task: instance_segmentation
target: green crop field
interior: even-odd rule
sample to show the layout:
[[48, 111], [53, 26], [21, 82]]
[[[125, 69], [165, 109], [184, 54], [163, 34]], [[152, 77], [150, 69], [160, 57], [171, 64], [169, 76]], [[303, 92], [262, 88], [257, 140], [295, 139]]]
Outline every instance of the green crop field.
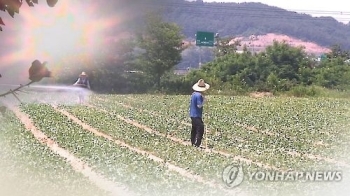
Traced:
[[[69, 160], [53, 150], [52, 142], [86, 164], [93, 172], [103, 177], [103, 180], [122, 187], [130, 194], [151, 196], [164, 195], [169, 196], [174, 195], [277, 195], [347, 195], [350, 190], [350, 160], [349, 156], [350, 144], [350, 99], [272, 97], [266, 98], [258, 98], [208, 95], [204, 113], [204, 121], [206, 125], [206, 134], [202, 145], [205, 149], [195, 148], [189, 145], [189, 139], [191, 127], [188, 115], [189, 96], [151, 95], [91, 95], [89, 102], [84, 105], [77, 105], [75, 96], [63, 92], [58, 95], [39, 93], [32, 97], [24, 98], [24, 103], [17, 106], [21, 114], [26, 115], [30, 120], [20, 117], [14, 108], [10, 107], [0, 115], [0, 154], [1, 160], [0, 195], [124, 195], [115, 191], [110, 191], [96, 182], [96, 177], [83, 174], [79, 169], [74, 168]], [[254, 172], [302, 172], [304, 171], [340, 171], [342, 177], [340, 181], [308, 180], [274, 181], [260, 180], [251, 176]], [[227, 188], [223, 178], [223, 171], [229, 164], [242, 165], [244, 180], [237, 187]], [[33, 135], [33, 127], [48, 138], [42, 141]]]

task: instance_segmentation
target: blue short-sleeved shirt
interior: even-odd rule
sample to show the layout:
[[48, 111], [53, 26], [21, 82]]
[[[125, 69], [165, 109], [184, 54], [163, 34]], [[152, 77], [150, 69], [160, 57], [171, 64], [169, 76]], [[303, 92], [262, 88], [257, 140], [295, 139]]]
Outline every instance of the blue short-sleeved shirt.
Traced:
[[202, 105], [203, 103], [203, 99], [202, 94], [198, 92], [194, 92], [191, 97], [190, 104], [190, 117], [202, 117], [203, 109], [203, 107], [199, 108], [198, 105]]

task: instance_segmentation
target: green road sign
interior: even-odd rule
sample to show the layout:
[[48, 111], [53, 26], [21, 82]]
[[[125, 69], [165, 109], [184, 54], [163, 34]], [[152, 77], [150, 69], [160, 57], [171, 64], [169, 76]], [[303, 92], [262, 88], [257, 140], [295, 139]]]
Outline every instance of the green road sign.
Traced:
[[196, 46], [214, 46], [214, 33], [212, 32], [206, 32], [198, 31], [196, 35]]

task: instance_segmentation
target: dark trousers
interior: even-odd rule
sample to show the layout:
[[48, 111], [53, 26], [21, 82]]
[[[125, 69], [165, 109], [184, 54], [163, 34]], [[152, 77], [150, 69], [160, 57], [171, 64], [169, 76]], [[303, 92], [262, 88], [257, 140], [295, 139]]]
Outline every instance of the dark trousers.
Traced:
[[194, 146], [198, 147], [202, 144], [201, 143], [203, 137], [204, 131], [204, 124], [202, 120], [202, 118], [198, 117], [191, 117], [192, 124], [191, 137], [191, 142]]

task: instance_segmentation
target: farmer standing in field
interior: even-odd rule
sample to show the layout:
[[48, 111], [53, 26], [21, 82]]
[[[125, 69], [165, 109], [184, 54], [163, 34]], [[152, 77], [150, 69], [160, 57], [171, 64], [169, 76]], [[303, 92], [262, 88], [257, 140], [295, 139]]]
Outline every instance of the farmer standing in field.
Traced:
[[82, 104], [85, 100], [85, 89], [89, 89], [90, 91], [91, 87], [90, 89], [90, 84], [87, 74], [84, 72], [82, 72], [79, 77], [78, 80], [72, 85], [77, 86], [82, 88], [84, 89], [79, 90], [79, 103]]
[[199, 147], [200, 147], [204, 132], [204, 123], [202, 118], [203, 110], [203, 106], [205, 102], [205, 98], [203, 93], [210, 88], [209, 84], [205, 83], [203, 79], [201, 79], [195, 84], [194, 84], [192, 88], [194, 91], [191, 96], [190, 105], [190, 116], [192, 124], [191, 136], [191, 140], [192, 146]]

